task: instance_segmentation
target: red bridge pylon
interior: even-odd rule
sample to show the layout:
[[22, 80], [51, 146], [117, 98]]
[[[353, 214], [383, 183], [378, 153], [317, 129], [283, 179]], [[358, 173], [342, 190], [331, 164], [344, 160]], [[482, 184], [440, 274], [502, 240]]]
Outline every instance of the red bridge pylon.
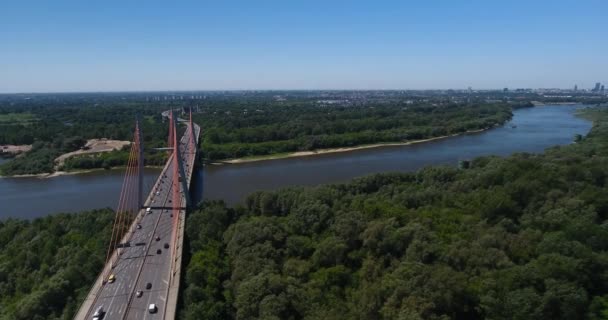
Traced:
[[[127, 165], [119, 199], [115, 214], [111, 237], [106, 256], [106, 263], [117, 258], [120, 248], [124, 245], [122, 241], [129, 229], [133, 221], [143, 204], [143, 167], [144, 163], [142, 135], [139, 121], [136, 121], [135, 128], [133, 143], [132, 141]], [[111, 261], [113, 265], [116, 261]]]

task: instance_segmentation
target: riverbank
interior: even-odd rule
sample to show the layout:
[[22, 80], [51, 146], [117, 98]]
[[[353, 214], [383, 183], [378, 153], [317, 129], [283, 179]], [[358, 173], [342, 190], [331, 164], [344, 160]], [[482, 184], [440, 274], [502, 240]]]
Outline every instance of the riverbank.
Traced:
[[[58, 171], [51, 173], [29, 174], [4, 176], [0, 175], [0, 179], [5, 178], [37, 178], [44, 179], [63, 176], [83, 174], [96, 172], [103, 171], [110, 171], [114, 170], [118, 171], [123, 170], [127, 167], [122, 166], [120, 167], [113, 167], [109, 169], [101, 168], [96, 168], [83, 170], [65, 171]], [[162, 169], [162, 166], [146, 166], [143, 168], [150, 169]]]
[[104, 170], [102, 169], [92, 169], [88, 170], [77, 171], [71, 172], [59, 171], [52, 173], [28, 174], [16, 175], [12, 175], [4, 176], [0, 175], [0, 178], [49, 178], [66, 175], [79, 174], [91, 172], [98, 170]]
[[307, 157], [327, 154], [351, 152], [359, 150], [378, 148], [400, 146], [404, 146], [425, 143], [439, 140], [462, 135], [478, 133], [497, 127], [495, 126], [476, 130], [471, 130], [455, 134], [423, 139], [401, 142], [392, 142], [362, 145], [351, 147], [332, 148], [309, 151], [301, 151], [289, 153], [285, 153], [268, 155], [239, 158], [211, 162], [210, 165], [237, 164], [281, 159], [301, 157]]
[[29, 151], [32, 149], [32, 145], [0, 145], [0, 157], [7, 156], [7, 158], [14, 158], [14, 157]]
[[64, 163], [68, 158], [76, 156], [87, 155], [92, 155], [100, 153], [109, 152], [122, 149], [132, 143], [129, 141], [117, 140], [113, 140], [105, 138], [99, 139], [89, 139], [86, 143], [84, 147], [78, 150], [67, 153], [61, 155], [55, 159], [55, 169], [62, 167]]
[[[247, 196], [259, 190], [274, 190], [286, 187], [342, 183], [355, 178], [377, 173], [396, 172], [412, 172], [425, 167], [437, 165], [456, 166], [460, 160], [471, 159], [481, 156], [507, 156], [513, 153], [541, 153], [548, 147], [572, 144], [574, 137], [578, 134], [585, 136], [591, 127], [591, 122], [585, 118], [574, 115], [573, 108], [558, 107], [548, 108], [526, 108], [514, 110], [512, 120], [505, 125], [476, 134], [470, 134], [407, 147], [379, 148], [348, 153], [338, 153], [314, 157], [294, 158], [277, 161], [264, 161], [238, 165], [202, 166], [193, 181], [193, 197], [209, 200], [222, 200], [231, 206], [244, 204]], [[0, 179], [0, 193], [3, 207], [0, 211], [0, 219], [10, 217], [35, 218], [59, 212], [73, 212], [115, 206], [124, 180], [124, 170], [117, 169], [84, 174], [70, 174], [48, 179], [27, 178], [23, 179]], [[144, 186], [152, 186], [158, 177], [158, 169], [144, 171]]]

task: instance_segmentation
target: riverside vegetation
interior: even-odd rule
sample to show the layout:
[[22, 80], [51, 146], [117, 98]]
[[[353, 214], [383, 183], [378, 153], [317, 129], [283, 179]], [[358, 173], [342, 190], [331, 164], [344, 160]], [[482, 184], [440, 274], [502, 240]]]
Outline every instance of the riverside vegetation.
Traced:
[[0, 220], [0, 320], [72, 319], [78, 308], [104, 264], [105, 252], [110, 235], [114, 213], [108, 209], [75, 214], [59, 214], [36, 219], [32, 221], [14, 219]]
[[[88, 138], [104, 138], [122, 140], [131, 140], [136, 117], [141, 115], [144, 138], [149, 148], [164, 146], [168, 126], [161, 119], [161, 107], [150, 107], [110, 101], [89, 106], [78, 100], [60, 103], [45, 100], [38, 102], [34, 101], [13, 105], [0, 105], [0, 118], [5, 114], [22, 114], [27, 121], [12, 121], [0, 122], [0, 145], [5, 144], [25, 145], [32, 144], [31, 150], [0, 166], [0, 175], [9, 175], [52, 173], [55, 168], [54, 160], [61, 154], [77, 150], [84, 146]], [[127, 164], [128, 149], [103, 154], [70, 158], [61, 169], [68, 170], [99, 168], [108, 168]], [[147, 165], [161, 165], [165, 162], [164, 153], [152, 152], [148, 148], [145, 159]]]
[[551, 148], [541, 155], [517, 154], [506, 158], [484, 157], [472, 160], [470, 169], [462, 170], [451, 167], [429, 167], [414, 173], [379, 174], [357, 179], [349, 183], [308, 188], [289, 188], [274, 192], [259, 192], [250, 196], [244, 208], [227, 208], [221, 203], [209, 203], [189, 217], [187, 228], [191, 256], [186, 271], [182, 316], [186, 319], [575, 319], [606, 319], [608, 315], [608, 180], [608, 111], [586, 111], [596, 122], [589, 135], [573, 145]]
[[457, 104], [433, 105], [426, 103], [411, 105], [396, 102], [389, 104], [378, 104], [368, 103], [362, 106], [334, 106], [312, 107], [308, 104], [300, 105], [288, 105], [281, 107], [261, 105], [250, 107], [244, 111], [240, 110], [226, 111], [218, 110], [195, 115], [195, 120], [204, 128], [202, 146], [207, 160], [218, 160], [342, 147], [350, 147], [369, 144], [412, 141], [463, 133], [467, 131], [486, 129], [505, 122], [512, 117], [511, 106], [507, 104]]
[[[203, 128], [201, 137], [204, 161], [215, 161], [224, 159], [279, 154], [283, 153], [391, 142], [403, 142], [437, 137], [488, 128], [502, 123], [511, 118], [511, 108], [530, 105], [524, 102], [510, 103], [488, 103], [477, 101], [462, 103], [428, 99], [409, 100], [403, 98], [386, 101], [366, 100], [357, 104], [326, 104], [310, 97], [296, 97], [288, 101], [275, 101], [273, 95], [265, 94], [261, 96], [229, 97], [221, 95], [204, 100], [204, 104], [195, 108], [194, 120]], [[39, 97], [29, 100], [0, 100], [0, 144], [33, 145], [30, 151], [0, 166], [0, 175], [13, 175], [51, 173], [56, 169], [67, 171], [125, 166], [128, 158], [128, 149], [96, 154], [81, 155], [68, 158], [60, 168], [56, 168], [54, 161], [59, 155], [81, 149], [88, 139], [103, 138], [122, 140], [132, 140], [135, 117], [139, 116], [143, 127], [146, 165], [163, 165], [166, 159], [165, 152], [154, 152], [153, 148], [166, 146], [168, 127], [160, 113], [166, 109], [191, 107], [192, 103], [181, 101], [148, 101], [138, 96], [125, 98], [121, 96], [105, 95], [63, 95], [55, 98]]]
[[[243, 207], [229, 208], [221, 202], [207, 202], [189, 214], [186, 231], [186, 252], [179, 317], [183, 319], [608, 319], [608, 110], [586, 110], [585, 116], [594, 119], [594, 127], [586, 137], [578, 137], [575, 144], [547, 149], [543, 154], [515, 154], [509, 157], [483, 157], [472, 160], [470, 168], [430, 167], [411, 173], [378, 174], [356, 179], [349, 183], [304, 188], [299, 187], [251, 194]], [[8, 220], [0, 223], [0, 319], [68, 319], [101, 267], [110, 226], [109, 212], [48, 216], [32, 221]], [[90, 228], [91, 222], [104, 228]]]

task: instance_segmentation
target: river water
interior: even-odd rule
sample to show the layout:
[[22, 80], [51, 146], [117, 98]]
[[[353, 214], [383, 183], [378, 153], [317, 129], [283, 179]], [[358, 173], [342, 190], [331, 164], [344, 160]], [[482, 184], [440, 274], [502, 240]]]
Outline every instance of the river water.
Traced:
[[[352, 178], [378, 172], [411, 171], [430, 165], [442, 164], [457, 165], [458, 161], [485, 155], [497, 155], [504, 156], [517, 152], [541, 152], [547, 147], [572, 143], [575, 134], [585, 134], [591, 129], [591, 123], [575, 116], [574, 111], [580, 106], [544, 106], [515, 110], [513, 120], [503, 126], [484, 132], [453, 137], [421, 144], [370, 149], [344, 153], [327, 154], [310, 157], [294, 158], [247, 163], [235, 165], [211, 165], [199, 170], [194, 188], [194, 199], [223, 199], [230, 204], [236, 204], [242, 201], [247, 194], [257, 190], [269, 190], [292, 185], [312, 185], [347, 181]], [[72, 212], [105, 207], [115, 207], [122, 183], [122, 170], [112, 170], [42, 179], [38, 178], [0, 178], [0, 218], [12, 217], [33, 218], [59, 212]], [[152, 186], [160, 170], [148, 169], [145, 174], [145, 186]]]

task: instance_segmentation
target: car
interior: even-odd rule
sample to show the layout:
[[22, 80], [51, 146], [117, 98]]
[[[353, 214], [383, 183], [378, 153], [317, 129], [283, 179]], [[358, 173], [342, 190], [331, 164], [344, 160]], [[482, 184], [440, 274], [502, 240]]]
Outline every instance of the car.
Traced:
[[142, 297], [143, 293], [144, 292], [140, 290], [136, 292], [136, 297]]
[[165, 249], [168, 249], [169, 248], [169, 244], [167, 243], [165, 243], [164, 246]]
[[160, 236], [156, 236], [155, 240], [158, 241], [160, 241]]
[[108, 278], [108, 282], [111, 283], [113, 283], [116, 279], [115, 275], [113, 274], [111, 274]]
[[127, 241], [127, 242], [124, 243], [120, 243], [116, 245], [117, 248], [121, 248], [130, 247], [131, 245], [131, 243]]
[[151, 283], [147, 283], [146, 285], [146, 289], [148, 290], [152, 288], [152, 284]]
[[150, 304], [148, 308], [149, 313], [153, 314], [157, 312], [157, 306], [154, 304]]
[[105, 315], [105, 311], [103, 310], [103, 306], [99, 306], [94, 313], [92, 319], [95, 320], [99, 320], [103, 319], [104, 315]]
[[[149, 213], [147, 214], [151, 213], [152, 208], [150, 207], [149, 206], [146, 210], [146, 213]], [[151, 201], [154, 202], [154, 201], [155, 200]]]
[[142, 228], [141, 224], [137, 224], [137, 229], [141, 229]]

